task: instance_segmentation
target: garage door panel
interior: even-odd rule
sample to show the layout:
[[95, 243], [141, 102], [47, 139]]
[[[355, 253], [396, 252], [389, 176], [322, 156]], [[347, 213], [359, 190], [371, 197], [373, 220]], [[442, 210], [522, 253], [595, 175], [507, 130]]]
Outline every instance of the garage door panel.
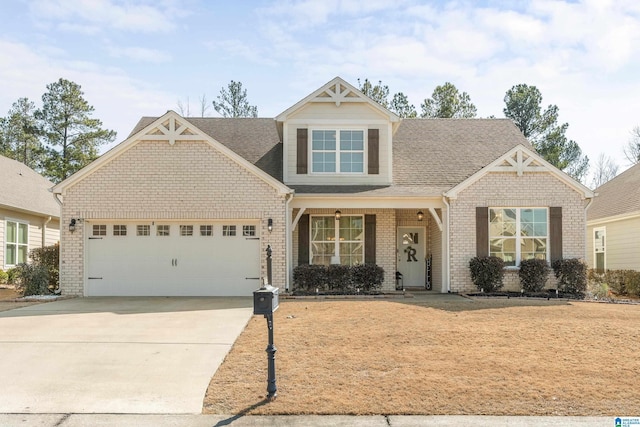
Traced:
[[[113, 236], [113, 223], [107, 223], [107, 234], [98, 238], [89, 238], [87, 242], [88, 260], [87, 295], [96, 296], [118, 295], [131, 296], [223, 296], [249, 295], [260, 286], [260, 241], [255, 237], [242, 236], [242, 226], [253, 223], [249, 221], [245, 223], [231, 222], [216, 222], [213, 226], [213, 236], [200, 236], [199, 224], [193, 224], [193, 235], [180, 235], [180, 223], [164, 223], [169, 226], [169, 236], [157, 236], [155, 224], [150, 227], [149, 235], [136, 236], [136, 223], [127, 223], [127, 236]], [[236, 236], [222, 236], [223, 225], [236, 225]], [[88, 232], [93, 231], [89, 223]]]

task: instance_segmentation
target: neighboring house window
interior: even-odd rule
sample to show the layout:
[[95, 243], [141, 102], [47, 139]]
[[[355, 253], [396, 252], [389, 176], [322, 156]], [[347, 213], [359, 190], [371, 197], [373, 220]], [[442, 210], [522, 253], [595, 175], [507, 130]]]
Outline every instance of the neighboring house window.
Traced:
[[92, 229], [93, 235], [94, 236], [106, 236], [107, 234], [107, 226], [103, 224], [101, 225], [93, 225]]
[[312, 216], [310, 229], [311, 263], [316, 264], [328, 265], [333, 263], [337, 263], [345, 265], [351, 265], [362, 264], [364, 261], [364, 219], [362, 215], [350, 216], [343, 215], [338, 221], [334, 216]]
[[114, 225], [113, 228], [113, 235], [116, 236], [126, 236], [127, 234], [127, 229], [126, 225]]
[[236, 236], [236, 226], [234, 225], [223, 225], [223, 236]]
[[606, 268], [606, 227], [599, 227], [593, 229], [594, 235], [594, 268], [599, 272], [604, 272]]
[[137, 236], [149, 236], [150, 234], [150, 226], [148, 225], [137, 225]]
[[256, 227], [253, 225], [243, 225], [243, 236], [248, 237], [255, 236]]
[[159, 236], [170, 236], [170, 226], [168, 225], [158, 225], [156, 229], [156, 235]]
[[6, 227], [5, 266], [13, 266], [22, 263], [26, 263], [28, 259], [28, 224], [15, 221], [6, 221]]
[[183, 236], [193, 236], [193, 225], [180, 225], [180, 235]]
[[538, 259], [549, 260], [548, 247], [548, 208], [489, 208], [489, 254], [503, 259], [506, 266], [519, 266], [521, 260], [537, 258]]
[[364, 130], [311, 130], [311, 152], [312, 172], [317, 173], [364, 173]]
[[200, 228], [200, 235], [203, 236], [212, 236], [213, 234], [213, 226], [211, 225], [201, 225]]

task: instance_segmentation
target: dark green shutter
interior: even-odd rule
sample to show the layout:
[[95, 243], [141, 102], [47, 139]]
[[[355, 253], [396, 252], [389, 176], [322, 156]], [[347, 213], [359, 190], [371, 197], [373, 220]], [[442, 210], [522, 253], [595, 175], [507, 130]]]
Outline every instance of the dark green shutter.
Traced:
[[379, 174], [379, 129], [368, 129], [368, 174]]
[[562, 207], [549, 207], [549, 227], [550, 249], [551, 262], [562, 259], [563, 255], [562, 244]]
[[298, 224], [298, 265], [302, 265], [309, 264], [309, 251], [310, 247], [309, 242], [309, 214], [305, 214], [300, 217]]
[[364, 249], [365, 253], [364, 260], [365, 264], [376, 264], [376, 215], [365, 215], [364, 221], [365, 243]]
[[308, 158], [308, 130], [303, 128], [297, 128], [297, 174], [307, 174], [308, 166], [307, 168]]
[[480, 257], [489, 256], [489, 232], [488, 209], [487, 207], [476, 207], [476, 255]]

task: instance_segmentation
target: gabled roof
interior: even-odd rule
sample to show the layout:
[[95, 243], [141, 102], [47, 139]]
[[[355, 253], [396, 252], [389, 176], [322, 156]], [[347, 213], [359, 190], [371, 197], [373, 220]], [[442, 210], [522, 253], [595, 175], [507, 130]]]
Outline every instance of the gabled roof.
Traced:
[[60, 207], [56, 201], [50, 189], [54, 184], [39, 174], [22, 163], [0, 155], [0, 206], [25, 212], [55, 217], [58, 218], [60, 214]]
[[377, 103], [340, 77], [337, 77], [329, 82], [277, 116], [276, 120], [280, 122], [284, 121], [291, 115], [305, 106], [306, 104], [314, 102], [326, 102], [335, 103], [338, 107], [343, 103], [364, 103], [388, 118], [391, 123], [398, 123], [400, 120], [399, 116]]
[[623, 215], [636, 213], [640, 214], [640, 162], [596, 189], [597, 196], [594, 200], [588, 211], [587, 217], [588, 221]]
[[595, 194], [591, 190], [552, 165], [531, 149], [523, 145], [519, 144], [486, 166], [446, 192], [445, 196], [452, 198], [456, 198], [459, 193], [487, 174], [493, 172], [515, 172], [519, 177], [525, 173], [549, 173], [571, 188], [580, 193], [584, 199], [593, 198]]
[[[243, 158], [278, 180], [282, 182], [282, 144], [274, 120], [270, 118], [193, 118], [186, 117], [184, 118], [207, 135], [219, 142]], [[142, 117], [128, 137], [131, 137], [159, 118], [156, 117]]]
[[[292, 191], [278, 179], [270, 175], [263, 170], [215, 139], [188, 120], [183, 118], [173, 111], [169, 111], [164, 115], [156, 119], [144, 118], [139, 122], [134, 131], [128, 138], [87, 166], [57, 185], [53, 189], [53, 193], [64, 193], [64, 189], [73, 185], [92, 173], [142, 140], [165, 140], [172, 146], [176, 141], [187, 140], [205, 141], [221, 153], [282, 193], [288, 193]], [[227, 134], [234, 135], [238, 133], [236, 129], [243, 129], [240, 140], [249, 136], [244, 133], [248, 128], [244, 126], [226, 126]], [[267, 160], [262, 161], [267, 169], [274, 168], [270, 160], [274, 154], [270, 151], [278, 149], [272, 148], [265, 153]], [[250, 157], [259, 155], [258, 151], [250, 150], [244, 153]], [[272, 125], [275, 130], [275, 124], [273, 120], [269, 120]]]

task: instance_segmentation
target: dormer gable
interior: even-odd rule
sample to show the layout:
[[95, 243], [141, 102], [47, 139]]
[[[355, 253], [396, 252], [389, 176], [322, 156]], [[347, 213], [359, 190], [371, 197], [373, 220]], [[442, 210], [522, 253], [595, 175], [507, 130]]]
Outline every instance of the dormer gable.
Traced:
[[401, 120], [397, 115], [385, 108], [339, 77], [332, 80], [277, 116], [276, 120], [283, 130], [283, 179], [286, 184], [309, 185], [389, 185], [392, 179], [392, 137]]

